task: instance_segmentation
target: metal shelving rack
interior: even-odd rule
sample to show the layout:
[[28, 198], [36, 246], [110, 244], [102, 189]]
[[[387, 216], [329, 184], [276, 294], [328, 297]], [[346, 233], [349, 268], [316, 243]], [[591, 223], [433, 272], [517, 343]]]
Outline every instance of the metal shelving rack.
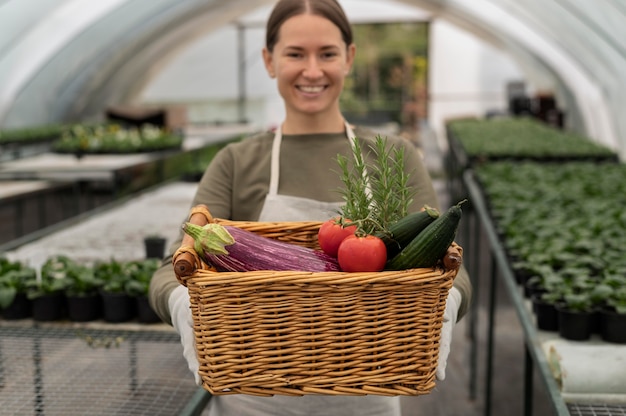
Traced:
[[199, 390], [190, 374], [184, 359], [178, 334], [169, 327], [136, 325], [132, 330], [118, 324], [93, 323], [80, 325], [68, 322], [40, 323], [29, 320], [0, 321], [0, 393], [1, 413], [15, 415], [149, 415], [199, 415], [210, 396], [198, 395]]

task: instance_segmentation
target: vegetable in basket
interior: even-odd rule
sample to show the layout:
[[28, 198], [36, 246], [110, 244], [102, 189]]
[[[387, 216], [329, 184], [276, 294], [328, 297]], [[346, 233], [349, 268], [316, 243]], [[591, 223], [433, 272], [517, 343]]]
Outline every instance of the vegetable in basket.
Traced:
[[272, 270], [279, 271], [292, 270], [316, 272], [332, 272], [341, 271], [337, 259], [321, 251], [276, 240], [271, 238], [260, 236], [252, 232], [233, 226], [225, 226], [213, 223], [201, 226], [186, 222], [183, 226], [183, 231], [194, 238], [194, 248], [200, 257], [208, 264], [213, 266], [219, 271], [242, 272], [261, 270]]
[[431, 223], [421, 232], [397, 255], [387, 262], [386, 270], [400, 270], [414, 268], [434, 267], [444, 256], [455, 239], [462, 213], [461, 208], [461, 204], [466, 201], [464, 200], [451, 207]]
[[343, 240], [338, 249], [338, 261], [342, 270], [348, 272], [378, 272], [383, 270], [387, 261], [387, 253], [385, 245], [381, 239], [372, 235], [366, 235], [362, 236], [353, 234]]
[[340, 217], [336, 217], [323, 222], [318, 231], [318, 242], [321, 248], [325, 253], [334, 257], [337, 257], [339, 247], [343, 240], [349, 236], [354, 234], [357, 229], [356, 225], [351, 225], [351, 220]]
[[437, 218], [441, 215], [438, 210], [428, 206], [424, 206], [422, 210], [417, 212], [411, 213], [390, 225], [385, 232], [380, 232], [375, 234], [384, 241], [387, 250], [388, 259], [392, 259], [396, 255], [404, 248], [422, 231]]
[[413, 194], [407, 185], [409, 176], [405, 174], [403, 151], [387, 145], [387, 140], [377, 135], [374, 145], [370, 148], [376, 159], [375, 164], [368, 164], [363, 155], [359, 141], [354, 137], [353, 142], [354, 165], [350, 167], [347, 156], [337, 155], [337, 161], [341, 170], [341, 177], [344, 187], [341, 191], [345, 203], [341, 208], [340, 217], [332, 219], [323, 224], [318, 235], [319, 244], [327, 253], [337, 257], [342, 270], [350, 272], [377, 272], [383, 270], [388, 258], [388, 246], [392, 246], [399, 241], [392, 235], [404, 236], [410, 224], [391, 230], [390, 225], [405, 217]]
[[[395, 151], [393, 147], [388, 148], [386, 140], [378, 136], [371, 149], [376, 159], [375, 164], [368, 164], [363, 157], [359, 143], [355, 138], [353, 147], [354, 165], [350, 170], [347, 157], [339, 155], [337, 159], [342, 172], [341, 178], [344, 184], [343, 195], [345, 202], [341, 209], [341, 216], [327, 221], [322, 227], [318, 236], [320, 244], [330, 245], [329, 240], [333, 241], [332, 249], [337, 248], [337, 258], [342, 270], [353, 272], [376, 272], [384, 270], [401, 270], [415, 268], [435, 267], [442, 259], [454, 241], [460, 220], [462, 201], [442, 215], [434, 208], [425, 205], [420, 212], [408, 213], [408, 208], [414, 193], [412, 189], [407, 189], [408, 178], [403, 165], [404, 158], [402, 150]], [[461, 260], [452, 257], [443, 265], [457, 268]], [[356, 226], [355, 234], [347, 236], [347, 226]], [[335, 252], [328, 250], [331, 255]]]

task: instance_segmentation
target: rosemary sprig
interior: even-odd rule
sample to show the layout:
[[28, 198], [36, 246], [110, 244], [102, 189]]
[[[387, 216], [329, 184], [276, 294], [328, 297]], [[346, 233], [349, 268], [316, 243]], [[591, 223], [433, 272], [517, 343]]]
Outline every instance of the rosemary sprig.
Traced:
[[339, 154], [337, 160], [341, 169], [341, 178], [345, 187], [342, 192], [345, 203], [341, 210], [342, 217], [347, 218], [357, 225], [359, 232], [366, 234], [373, 234], [377, 232], [386, 232], [388, 225], [407, 215], [409, 206], [415, 193], [408, 185], [409, 174], [405, 173], [404, 162], [404, 149], [387, 146], [387, 140], [378, 135], [375, 139], [375, 144], [369, 148], [374, 152], [375, 164], [368, 164], [365, 160], [359, 141], [354, 137], [353, 155], [354, 159], [353, 169], [349, 169], [348, 158]]
[[341, 179], [344, 184], [345, 188], [341, 190], [345, 204], [341, 209], [341, 216], [355, 221], [369, 217], [369, 208], [371, 204], [371, 196], [368, 188], [368, 182], [367, 165], [362, 153], [360, 143], [355, 137], [354, 139], [353, 155], [354, 163], [352, 170], [349, 167], [348, 157], [340, 154], [336, 157], [341, 170]]

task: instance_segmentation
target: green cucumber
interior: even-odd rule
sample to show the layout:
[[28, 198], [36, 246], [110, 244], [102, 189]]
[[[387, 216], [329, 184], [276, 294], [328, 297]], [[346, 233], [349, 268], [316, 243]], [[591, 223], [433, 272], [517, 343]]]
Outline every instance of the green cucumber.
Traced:
[[466, 200], [464, 200], [450, 208], [431, 223], [408, 244], [400, 253], [388, 260], [385, 270], [402, 270], [416, 268], [428, 268], [436, 266], [446, 253], [449, 247], [453, 242], [456, 236], [462, 213], [460, 205]]
[[440, 215], [439, 210], [425, 205], [424, 209], [418, 212], [411, 213], [390, 225], [386, 231], [375, 234], [384, 242], [387, 249], [387, 257], [391, 258], [398, 254], [405, 247], [421, 232]]

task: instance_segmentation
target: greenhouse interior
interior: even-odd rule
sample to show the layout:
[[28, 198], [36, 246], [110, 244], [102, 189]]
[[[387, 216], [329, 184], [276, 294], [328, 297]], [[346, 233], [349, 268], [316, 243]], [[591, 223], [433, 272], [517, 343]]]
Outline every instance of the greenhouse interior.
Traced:
[[[215, 184], [207, 168], [243, 140], [256, 135], [279, 138], [281, 125], [293, 110], [262, 53], [267, 41], [266, 24], [277, 0], [0, 0], [0, 339], [0, 414], [14, 415], [220, 415], [218, 402], [243, 397], [269, 396], [299, 401], [322, 396], [355, 401], [390, 397], [398, 403], [394, 416], [626, 415], [626, 116], [626, 3], [622, 0], [337, 0], [350, 24], [356, 51], [337, 99], [348, 133], [360, 128], [397, 139], [427, 170], [439, 203], [434, 225], [456, 206], [463, 213], [433, 264], [391, 269], [392, 252], [379, 269], [349, 271], [339, 258], [337, 271], [282, 271], [271, 268], [216, 269], [182, 224], [199, 217], [230, 229], [251, 230], [273, 242], [289, 242], [283, 260], [300, 244], [307, 253], [322, 251], [322, 221], [214, 219], [195, 208], [200, 183]], [[169, 262], [191, 303], [190, 323], [199, 370], [192, 370], [182, 333], [161, 315], [150, 293], [159, 269]], [[381, 178], [398, 164], [343, 175], [361, 186], [370, 215], [375, 210]], [[450, 296], [466, 271], [472, 297], [458, 321], [449, 323]], [[450, 350], [444, 379], [436, 373], [445, 336]], [[403, 178], [394, 179], [389, 193], [394, 199], [410, 193]], [[369, 239], [392, 235], [377, 219]], [[237, 178], [262, 169], [254, 163], [231, 175]], [[315, 412], [285, 413], [334, 415], [333, 408], [318, 408]], [[361, 414], [356, 406], [340, 414]]]

